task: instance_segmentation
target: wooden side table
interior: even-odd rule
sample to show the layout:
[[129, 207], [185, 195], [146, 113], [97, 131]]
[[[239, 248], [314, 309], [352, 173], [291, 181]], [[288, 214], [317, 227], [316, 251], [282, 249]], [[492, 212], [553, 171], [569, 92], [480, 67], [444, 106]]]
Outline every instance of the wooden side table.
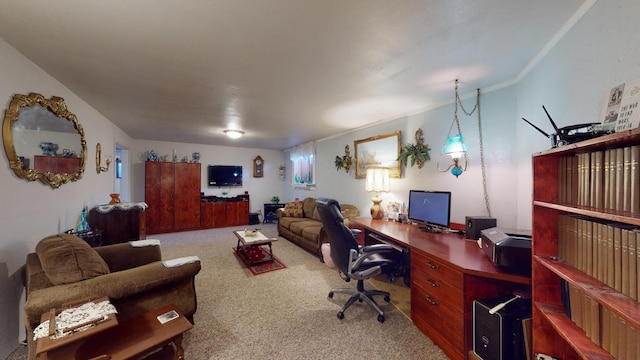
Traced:
[[[43, 353], [41, 359], [50, 360], [73, 360], [100, 359], [121, 360], [139, 358], [156, 350], [174, 344], [176, 349], [170, 353], [175, 353], [175, 359], [184, 360], [184, 351], [182, 345], [183, 334], [194, 327], [174, 305], [166, 305], [125, 321], [116, 326], [110, 328], [51, 351]], [[163, 323], [158, 318], [169, 320]]]

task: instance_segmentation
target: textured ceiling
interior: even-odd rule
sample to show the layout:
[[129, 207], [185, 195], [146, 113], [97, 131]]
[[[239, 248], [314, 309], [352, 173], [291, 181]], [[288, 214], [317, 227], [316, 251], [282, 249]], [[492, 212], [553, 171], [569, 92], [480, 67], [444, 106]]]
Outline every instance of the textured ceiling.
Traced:
[[[11, 45], [134, 138], [218, 145], [281, 149], [422, 110], [453, 99], [454, 80], [459, 77], [461, 94], [513, 80], [535, 58], [585, 2], [581, 0], [376, 0], [245, 0], [181, 1], [136, 0], [89, 1], [79, 0], [36, 1], [4, 0], [0, 12], [0, 36]], [[247, 134], [239, 140], [229, 140], [222, 131], [229, 128], [243, 130]]]

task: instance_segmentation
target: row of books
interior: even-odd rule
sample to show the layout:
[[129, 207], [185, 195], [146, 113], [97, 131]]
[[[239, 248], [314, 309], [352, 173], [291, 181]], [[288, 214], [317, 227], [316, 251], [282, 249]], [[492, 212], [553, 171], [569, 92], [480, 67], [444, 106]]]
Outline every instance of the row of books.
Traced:
[[598, 209], [616, 210], [634, 213], [640, 213], [640, 145], [578, 154], [561, 158], [558, 163], [558, 195], [561, 202], [573, 205], [591, 207]]
[[602, 221], [575, 215], [562, 215], [557, 218], [559, 222], [558, 237], [558, 256], [568, 264], [596, 279], [619, 292], [637, 301], [640, 297], [640, 286], [638, 282], [640, 278], [640, 230], [636, 227], [626, 224]]
[[603, 306], [594, 299], [586, 294], [577, 287], [563, 280], [562, 283], [562, 300], [565, 306], [567, 314], [576, 325], [581, 328], [592, 341], [607, 351], [616, 359], [638, 359], [640, 355], [640, 330], [620, 316], [606, 307]]

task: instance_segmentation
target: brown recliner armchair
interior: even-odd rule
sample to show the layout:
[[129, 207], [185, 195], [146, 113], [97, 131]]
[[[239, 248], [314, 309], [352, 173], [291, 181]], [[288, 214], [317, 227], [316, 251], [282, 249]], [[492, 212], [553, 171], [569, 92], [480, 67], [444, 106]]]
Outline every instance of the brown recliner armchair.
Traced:
[[80, 299], [107, 296], [118, 310], [117, 319], [122, 321], [167, 304], [173, 304], [192, 322], [197, 306], [195, 283], [195, 276], [201, 269], [200, 261], [196, 257], [186, 258], [182, 261], [162, 261], [161, 250], [158, 241], [143, 241], [117, 244], [102, 247], [92, 248], [81, 239], [72, 235], [60, 234], [45, 238], [37, 245], [35, 253], [29, 253], [23, 270], [26, 293], [26, 300], [24, 311], [29, 357], [32, 360], [36, 358], [36, 344], [33, 338], [33, 331], [40, 322], [42, 313]]

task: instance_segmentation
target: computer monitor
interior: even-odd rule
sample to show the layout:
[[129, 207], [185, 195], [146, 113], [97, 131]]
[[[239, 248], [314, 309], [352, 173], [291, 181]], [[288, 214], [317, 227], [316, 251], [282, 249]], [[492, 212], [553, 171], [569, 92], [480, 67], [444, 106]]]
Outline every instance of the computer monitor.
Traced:
[[408, 210], [408, 218], [413, 221], [419, 224], [422, 230], [435, 231], [449, 228], [450, 222], [451, 196], [451, 192], [441, 191], [432, 191], [410, 190]]

